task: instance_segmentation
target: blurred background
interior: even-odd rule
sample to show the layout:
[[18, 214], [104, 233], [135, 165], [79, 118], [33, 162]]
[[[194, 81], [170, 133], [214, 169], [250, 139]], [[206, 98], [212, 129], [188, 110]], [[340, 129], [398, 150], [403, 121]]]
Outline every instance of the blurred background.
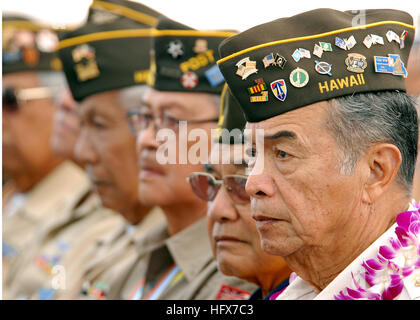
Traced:
[[[214, 0], [210, 1], [178, 0], [141, 0], [140, 2], [172, 18], [197, 29], [208, 29], [227, 28], [242, 31], [259, 24], [282, 17], [293, 15], [305, 11], [317, 8], [331, 8], [341, 10], [351, 10], [375, 8], [389, 8], [407, 11], [413, 16], [416, 26], [420, 26], [420, 1], [370, 0], [357, 0], [347, 1], [327, 0], [309, 1], [305, 0], [291, 1], [267, 0], [260, 1], [248, 0]], [[14, 0], [2, 1], [1, 5], [3, 12], [15, 12], [27, 14], [54, 27], [67, 28], [77, 27], [85, 18], [91, 0]]]

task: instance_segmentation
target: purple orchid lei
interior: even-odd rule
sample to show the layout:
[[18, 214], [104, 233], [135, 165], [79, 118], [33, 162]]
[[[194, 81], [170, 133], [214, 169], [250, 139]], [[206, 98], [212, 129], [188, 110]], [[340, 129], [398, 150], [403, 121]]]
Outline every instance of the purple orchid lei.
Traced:
[[408, 211], [400, 213], [396, 218], [397, 226], [395, 230], [396, 237], [390, 237], [388, 246], [385, 245], [380, 247], [376, 259], [370, 259], [363, 262], [362, 265], [365, 270], [359, 273], [366, 281], [365, 289], [361, 286], [352, 274], [354, 289], [347, 287], [338, 294], [333, 297], [337, 300], [355, 300], [359, 299], [378, 300], [391, 300], [399, 296], [404, 287], [403, 280], [414, 272], [420, 268], [420, 204], [413, 203], [415, 211]]

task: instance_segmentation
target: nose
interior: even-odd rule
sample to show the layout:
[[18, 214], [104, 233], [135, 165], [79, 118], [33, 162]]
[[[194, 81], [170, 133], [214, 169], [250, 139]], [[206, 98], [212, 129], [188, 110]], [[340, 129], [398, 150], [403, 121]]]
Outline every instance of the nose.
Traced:
[[78, 138], [75, 145], [74, 155], [76, 160], [77, 161], [83, 164], [83, 165], [92, 164], [98, 161], [98, 158], [96, 153], [89, 138], [89, 137], [88, 133], [86, 129], [82, 129]]
[[250, 197], [257, 198], [261, 199], [265, 197], [270, 197], [274, 196], [275, 192], [275, 185], [273, 179], [264, 171], [259, 174], [253, 174], [251, 173], [248, 177], [247, 182], [245, 187], [246, 191]]
[[208, 208], [207, 215], [210, 220], [216, 221], [220, 223], [230, 221], [234, 221], [238, 219], [239, 215], [237, 209], [228, 195], [224, 187], [222, 187], [218, 192], [214, 200], [210, 202]]
[[154, 123], [151, 123], [148, 127], [142, 130], [141, 130], [137, 133], [136, 142], [136, 146], [137, 154], [140, 154], [142, 150], [148, 149], [151, 150], [155, 150], [159, 147], [160, 143], [158, 142], [156, 138], [157, 134], [156, 129]]
[[77, 106], [77, 102], [74, 99], [70, 91], [71, 90], [65, 90], [60, 98], [60, 100], [58, 104], [59, 109], [61, 109], [68, 112], [73, 112], [75, 111]]

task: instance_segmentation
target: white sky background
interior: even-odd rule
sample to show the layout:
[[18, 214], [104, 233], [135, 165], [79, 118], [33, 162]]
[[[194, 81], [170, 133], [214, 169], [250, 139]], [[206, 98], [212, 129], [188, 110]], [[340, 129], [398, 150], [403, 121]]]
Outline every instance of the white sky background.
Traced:
[[[317, 8], [331, 8], [341, 10], [349, 10], [379, 8], [390, 8], [408, 11], [413, 17], [416, 25], [420, 27], [420, 1], [416, 0], [412, 1], [382, 0], [351, 0], [347, 1], [331, 0], [319, 0], [315, 1], [301, 0], [291, 0], [285, 1], [275, 0], [148, 0], [141, 0], [140, 2], [164, 14], [173, 19], [197, 29], [234, 29], [242, 31], [256, 25], [280, 18]], [[47, 23], [57, 26], [74, 26], [83, 22], [90, 4], [92, 0], [2, 0], [1, 8], [3, 12], [16, 12], [28, 14]]]

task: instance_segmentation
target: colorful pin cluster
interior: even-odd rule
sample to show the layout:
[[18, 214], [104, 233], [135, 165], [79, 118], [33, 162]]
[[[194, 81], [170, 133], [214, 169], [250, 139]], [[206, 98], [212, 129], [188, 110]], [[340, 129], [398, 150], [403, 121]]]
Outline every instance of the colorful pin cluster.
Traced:
[[[171, 69], [167, 67], [161, 67], [160, 72], [166, 76], [180, 78], [182, 86], [187, 89], [195, 89], [199, 83], [199, 77], [194, 71], [215, 62], [213, 54], [213, 50], [209, 49], [207, 40], [203, 39], [197, 39], [192, 50], [197, 55], [190, 58], [186, 61], [180, 63], [179, 69]], [[168, 45], [166, 51], [173, 59], [177, 60], [186, 54], [186, 49], [181, 40], [171, 40]], [[217, 65], [214, 65], [205, 72], [204, 75], [212, 87], [217, 86], [224, 82], [224, 78]]]
[[[387, 73], [400, 76], [407, 77], [407, 69], [398, 54], [388, 54], [388, 57], [374, 56], [374, 62], [375, 72], [380, 73]], [[250, 98], [250, 102], [267, 102], [269, 98], [267, 87], [262, 77], [255, 80], [255, 84], [247, 88]], [[355, 73], [363, 73], [368, 64], [366, 57], [359, 53], [348, 53], [344, 62], [348, 71]], [[251, 57], [245, 57], [236, 63], [236, 75], [240, 76], [242, 80], [246, 80], [251, 74], [258, 74], [257, 61], [251, 60]], [[309, 75], [307, 71], [301, 68], [297, 67], [289, 74], [289, 81], [295, 88], [301, 88], [307, 85], [309, 81]], [[272, 67], [284, 68], [287, 62], [286, 58], [278, 53], [271, 53], [263, 57], [262, 62], [265, 69]], [[285, 101], [287, 96], [287, 87], [285, 79], [279, 79], [270, 83], [270, 88], [274, 96], [281, 101]], [[346, 38], [335, 37], [334, 45], [343, 50], [348, 51], [354, 48], [357, 44], [356, 38], [352, 35]], [[332, 64], [325, 61], [314, 60], [314, 68], [317, 73], [332, 77]], [[321, 58], [324, 53], [334, 51], [330, 42], [319, 42], [314, 44], [313, 55]], [[384, 38], [375, 34], [367, 34], [362, 42], [368, 49], [375, 45], [384, 45]], [[404, 41], [407, 36], [408, 32], [404, 30], [400, 36], [390, 29], [386, 35], [388, 42], [394, 41], [399, 44], [401, 50], [404, 48]], [[304, 58], [310, 59], [311, 55], [310, 51], [304, 48], [297, 48], [291, 55], [294, 61], [297, 62]]]
[[105, 283], [97, 281], [92, 285], [91, 285], [89, 281], [87, 281], [83, 283], [81, 293], [86, 296], [88, 296], [95, 299], [100, 300], [106, 299], [108, 291], [109, 291], [109, 287], [110, 286]]
[[61, 258], [60, 256], [56, 255], [50, 258], [45, 255], [41, 255], [37, 257], [35, 263], [36, 261], [37, 266], [41, 268], [43, 270], [48, 274], [51, 274], [54, 266], [57, 265]]

